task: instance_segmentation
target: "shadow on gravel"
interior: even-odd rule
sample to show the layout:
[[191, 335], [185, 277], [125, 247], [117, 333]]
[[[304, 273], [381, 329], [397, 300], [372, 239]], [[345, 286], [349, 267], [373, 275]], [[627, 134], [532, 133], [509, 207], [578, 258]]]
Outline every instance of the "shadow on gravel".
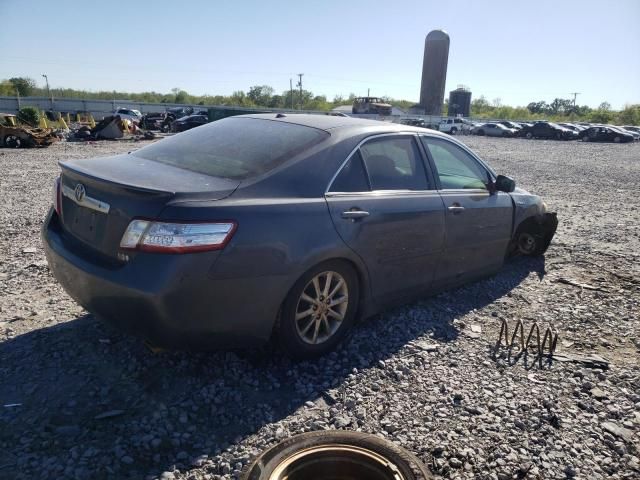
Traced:
[[[185, 471], [199, 455], [213, 456], [248, 436], [257, 434], [267, 443], [281, 436], [272, 424], [296, 412], [300, 413], [313, 402], [325, 408], [341, 401], [340, 387], [355, 369], [384, 368], [384, 362], [402, 350], [402, 355], [420, 351], [420, 343], [455, 342], [459, 333], [452, 323], [454, 319], [474, 309], [480, 309], [513, 290], [532, 272], [543, 275], [544, 260], [520, 258], [510, 262], [495, 276], [413, 304], [390, 310], [360, 324], [349, 341], [336, 352], [314, 362], [292, 363], [269, 346], [258, 352], [170, 353], [152, 354], [137, 340], [121, 334], [88, 315], [50, 328], [33, 331], [0, 344], [0, 477], [15, 474], [17, 478], [53, 478], [55, 474], [67, 478], [142, 478], [176, 468]], [[219, 473], [216, 466], [210, 473]]]

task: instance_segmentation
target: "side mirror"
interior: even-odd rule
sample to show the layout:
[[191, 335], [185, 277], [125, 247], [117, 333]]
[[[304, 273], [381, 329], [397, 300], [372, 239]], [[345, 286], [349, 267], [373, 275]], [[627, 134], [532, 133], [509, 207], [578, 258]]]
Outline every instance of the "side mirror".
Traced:
[[512, 179], [506, 176], [502, 175], [498, 175], [495, 182], [495, 190], [509, 193], [515, 191], [516, 182]]

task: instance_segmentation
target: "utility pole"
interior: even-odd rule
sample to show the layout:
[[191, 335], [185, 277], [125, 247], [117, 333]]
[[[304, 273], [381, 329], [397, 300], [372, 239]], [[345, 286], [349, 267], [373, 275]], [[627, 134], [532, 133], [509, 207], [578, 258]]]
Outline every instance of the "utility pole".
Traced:
[[293, 88], [292, 80], [290, 77], [290, 98], [291, 108], [293, 111], [294, 107]]
[[368, 88], [367, 93], [367, 97], [370, 97], [370, 88]]
[[53, 97], [51, 96], [49, 84], [48, 80], [48, 76], [46, 74], [42, 74], [42, 77], [44, 77], [46, 81], [46, 85], [48, 97], [49, 97], [51, 106], [51, 110], [53, 110]]
[[573, 105], [575, 108], [576, 102], [576, 98], [578, 94], [579, 96], [580, 92], [572, 92], [569, 94], [573, 95], [574, 99], [573, 97]]
[[297, 74], [299, 77], [299, 81], [296, 86], [298, 86], [300, 90], [300, 103], [299, 108], [301, 111], [302, 107], [302, 77], [304, 74], [305, 73], [301, 73]]

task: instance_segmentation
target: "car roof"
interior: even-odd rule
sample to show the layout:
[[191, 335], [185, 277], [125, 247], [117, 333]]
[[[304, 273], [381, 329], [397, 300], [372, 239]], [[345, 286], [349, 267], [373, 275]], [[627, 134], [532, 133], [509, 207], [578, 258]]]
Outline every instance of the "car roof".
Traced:
[[[349, 130], [360, 127], [364, 129], [378, 130], [381, 132], [414, 132], [425, 133], [425, 129], [404, 124], [360, 118], [309, 114], [286, 113], [253, 114], [237, 116], [237, 118], [251, 118], [277, 121], [305, 126], [320, 129], [328, 132], [339, 130]], [[429, 131], [430, 134], [435, 134], [448, 138], [449, 136], [439, 132], [433, 131]]]

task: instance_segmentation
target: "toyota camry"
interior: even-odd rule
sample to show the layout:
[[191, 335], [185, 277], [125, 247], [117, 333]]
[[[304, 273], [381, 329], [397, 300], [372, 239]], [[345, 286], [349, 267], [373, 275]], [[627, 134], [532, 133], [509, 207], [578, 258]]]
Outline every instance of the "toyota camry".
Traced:
[[291, 114], [258, 114], [220, 120], [159, 141], [132, 152], [110, 157], [63, 161], [55, 185], [52, 205], [43, 227], [43, 240], [50, 269], [69, 295], [90, 312], [155, 344], [171, 348], [215, 348], [257, 345], [275, 338], [292, 357], [307, 358], [321, 355], [336, 347], [358, 319], [363, 319], [383, 309], [496, 272], [510, 254], [542, 255], [552, 240], [558, 221], [540, 198], [515, 187], [515, 181], [497, 173], [465, 145], [441, 133], [405, 125], [335, 116]]

